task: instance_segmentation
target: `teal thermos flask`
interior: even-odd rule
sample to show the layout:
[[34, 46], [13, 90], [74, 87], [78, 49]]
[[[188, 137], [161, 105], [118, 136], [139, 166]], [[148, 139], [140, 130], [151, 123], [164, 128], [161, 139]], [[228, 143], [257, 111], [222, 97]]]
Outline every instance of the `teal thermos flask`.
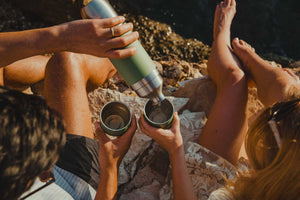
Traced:
[[[162, 92], [162, 86], [163, 82], [156, 68], [154, 63], [139, 41], [135, 41], [135, 42], [126, 47], [134, 46], [137, 48], [137, 52], [132, 56], [128, 58], [122, 59], [110, 59], [113, 64], [117, 70], [121, 75], [125, 81], [139, 96], [151, 99], [154, 104], [162, 102], [165, 98]], [[83, 18], [109, 18], [113, 17], [118, 16], [117, 14], [110, 4], [105, 0], [92, 0], [87, 3], [82, 9], [82, 14]]]

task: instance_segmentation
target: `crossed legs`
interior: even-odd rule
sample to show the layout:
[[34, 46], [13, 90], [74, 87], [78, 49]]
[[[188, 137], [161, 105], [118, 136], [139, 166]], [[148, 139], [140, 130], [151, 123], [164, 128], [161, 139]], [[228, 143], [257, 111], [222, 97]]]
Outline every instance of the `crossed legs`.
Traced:
[[46, 101], [50, 107], [56, 110], [61, 114], [65, 121], [67, 134], [68, 133], [85, 136], [85, 137], [94, 138], [86, 89], [88, 85], [89, 88], [101, 85], [105, 80], [113, 75], [116, 71], [112, 64], [108, 59], [100, 58], [96, 58], [92, 56], [65, 52], [53, 56], [49, 61], [46, 67], [45, 74], [45, 82], [44, 89]]
[[1, 76], [0, 74], [1, 79], [0, 81], [1, 85], [3, 85], [12, 89], [23, 90], [36, 83], [40, 81], [44, 78], [45, 71], [45, 67], [50, 57], [46, 56], [40, 56], [35, 56], [20, 60], [13, 63], [3, 68], [1, 68]]
[[258, 96], [260, 100], [265, 106], [269, 106], [276, 102], [287, 100], [300, 94], [300, 82], [298, 77], [289, 70], [271, 66], [256, 54], [251, 46], [245, 42], [236, 38], [232, 41], [233, 51], [230, 44], [230, 26], [235, 13], [235, 0], [223, 0], [217, 7], [215, 12], [214, 27], [214, 41], [212, 47], [212, 51], [208, 63], [208, 71], [209, 75], [217, 87], [217, 95], [206, 124], [199, 138], [199, 143], [231, 162], [235, 164], [237, 162], [240, 150], [247, 128], [247, 114], [246, 110], [247, 100], [247, 79], [244, 72], [246, 72], [247, 76], [255, 82], [258, 92]]
[[239, 153], [242, 145], [247, 128], [247, 116], [246, 112], [247, 98], [247, 81], [245, 75], [237, 58], [233, 52], [230, 43], [230, 26], [235, 13], [236, 0], [226, 0], [218, 5], [216, 9], [214, 23], [214, 40], [208, 63], [208, 71], [209, 75], [217, 87], [217, 93], [216, 98], [209, 115], [208, 120], [199, 138], [199, 144], [211, 150], [229, 161], [233, 163], [237, 162]]
[[257, 55], [252, 47], [248, 44], [242, 40], [235, 38], [232, 42], [233, 47], [235, 53], [241, 61], [246, 71], [249, 75], [251, 79], [255, 82], [257, 89], [258, 93], [258, 97], [265, 106], [269, 106], [277, 102], [284, 101], [288, 100], [294, 96], [299, 95], [300, 88], [300, 84], [299, 79], [295, 74], [288, 69], [274, 67], [265, 61]]

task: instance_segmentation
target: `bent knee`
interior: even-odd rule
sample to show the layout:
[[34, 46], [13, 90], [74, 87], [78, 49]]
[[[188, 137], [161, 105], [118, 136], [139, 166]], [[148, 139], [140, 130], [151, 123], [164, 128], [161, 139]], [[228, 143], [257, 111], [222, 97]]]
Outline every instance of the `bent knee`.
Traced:
[[247, 80], [244, 72], [240, 69], [235, 67], [236, 68], [229, 68], [229, 67], [227, 68], [222, 70], [222, 72], [218, 72], [217, 80], [215, 81], [218, 88], [229, 87], [240, 85], [244, 85], [243, 86], [247, 85]]
[[81, 54], [78, 54], [70, 52], [62, 52], [56, 54], [52, 56], [47, 65], [46, 72], [47, 73], [52, 72], [56, 74], [60, 77], [69, 76], [67, 77], [81, 78], [81, 76], [85, 76], [85, 65], [83, 64], [83, 60]]

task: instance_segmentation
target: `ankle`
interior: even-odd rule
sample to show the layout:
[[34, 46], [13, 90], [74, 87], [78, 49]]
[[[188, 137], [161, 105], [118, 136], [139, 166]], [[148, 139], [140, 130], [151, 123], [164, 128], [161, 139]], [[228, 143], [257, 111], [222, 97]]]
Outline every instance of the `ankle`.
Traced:
[[223, 39], [229, 40], [229, 44], [230, 42], [230, 29], [224, 29], [226, 28], [222, 29], [218, 31], [217, 32], [215, 35], [214, 41], [215, 40], [220, 39], [225, 40]]

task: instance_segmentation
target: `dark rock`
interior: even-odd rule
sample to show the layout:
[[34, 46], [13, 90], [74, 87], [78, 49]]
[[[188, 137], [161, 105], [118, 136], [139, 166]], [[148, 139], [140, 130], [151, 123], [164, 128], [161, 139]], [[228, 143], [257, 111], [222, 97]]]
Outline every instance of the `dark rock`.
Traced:
[[80, 10], [83, 6], [83, 0], [59, 0], [61, 1], [55, 0], [25, 0], [27, 1], [21, 0], [11, 0], [13, 4], [14, 5], [19, 8], [20, 8], [22, 12], [35, 19], [41, 19], [47, 23], [48, 24], [57, 24], [81, 18], [80, 11]]
[[300, 68], [300, 60], [295, 62], [294, 62], [289, 65], [288, 67], [291, 68]]
[[168, 78], [174, 79], [178, 79], [177, 80], [181, 78], [183, 76], [182, 67], [182, 66], [178, 64], [175, 64], [173, 65], [166, 70], [164, 70], [164, 76]]
[[[254, 46], [259, 54], [263, 54], [272, 52], [284, 56], [290, 57], [296, 59], [300, 59], [300, 26], [298, 26], [300, 19], [300, 1], [296, 0], [288, 0], [284, 1], [274, 0], [262, 0], [258, 1], [246, 0], [241, 1], [237, 1], [237, 13], [232, 25], [232, 36], [244, 39]], [[125, 1], [111, 0], [110, 1], [120, 13], [129, 13], [137, 15], [143, 15], [155, 20], [169, 24], [179, 34], [186, 38], [196, 38], [207, 44], [212, 44], [212, 31], [215, 6], [221, 0], [198, 0], [182, 1], [166, 0], [162, 1], [144, 0], [129, 0]]]
[[160, 75], [163, 75], [163, 68], [161, 64], [159, 62], [155, 61], [154, 62], [154, 63], [156, 67], [156, 68]]
[[[265, 0], [257, 1], [245, 0], [237, 2], [237, 13], [232, 26], [232, 36], [244, 39], [254, 46], [259, 54], [263, 54], [272, 52], [282, 56], [286, 56], [296, 59], [300, 59], [300, 26], [296, 26], [300, 20], [300, 1], [296, 0], [287, 0], [283, 2], [278, 0]], [[114, 0], [110, 0], [110, 2], [119, 14], [129, 13], [135, 16], [142, 15], [161, 22], [168, 24], [178, 33], [186, 38], [196, 38], [207, 44], [212, 44], [212, 30], [215, 6], [220, 0], [193, 0], [189, 1], [169, 0], [162, 1], [144, 0], [130, 0], [124, 1]], [[83, 0], [63, 0], [59, 1], [55, 0], [11, 0], [15, 6], [19, 8], [34, 21], [37, 19], [42, 20], [48, 24], [45, 25], [60, 23], [80, 18], [80, 10], [83, 5]], [[154, 50], [160, 50], [160, 53], [167, 53], [174, 52], [178, 54], [188, 55], [190, 57], [197, 56], [197, 51], [185, 51], [184, 53], [179, 49], [169, 50], [171, 49], [152, 49]], [[145, 37], [151, 42], [156, 39], [145, 32]], [[3, 0], [4, 4], [9, 3], [8, 0]]]
[[13, 6], [10, 1], [6, 0], [1, 0], [0, 3], [0, 32], [4, 32], [25, 30], [27, 29], [44, 27], [45, 23], [38, 19], [33, 20], [29, 17], [25, 17], [18, 7]]
[[293, 59], [283, 56], [278, 55], [273, 53], [269, 53], [267, 54], [263, 54], [262, 56], [264, 59], [274, 61], [279, 64], [284, 68], [289, 67], [294, 61]]

